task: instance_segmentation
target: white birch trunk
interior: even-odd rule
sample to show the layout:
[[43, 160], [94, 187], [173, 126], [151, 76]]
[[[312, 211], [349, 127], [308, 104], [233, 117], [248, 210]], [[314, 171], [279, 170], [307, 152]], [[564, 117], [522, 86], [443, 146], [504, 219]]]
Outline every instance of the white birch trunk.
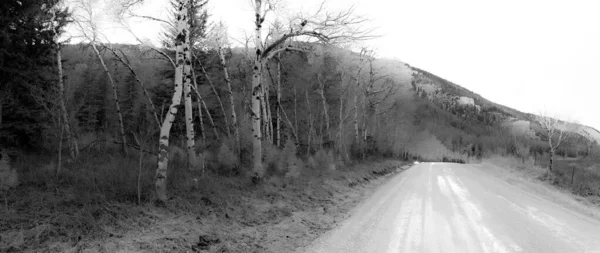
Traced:
[[262, 38], [261, 34], [262, 28], [263, 18], [261, 14], [263, 4], [262, 0], [255, 0], [255, 39], [256, 51], [255, 55], [252, 82], [252, 93], [251, 104], [252, 120], [253, 166], [253, 176], [257, 179], [261, 179], [264, 175], [264, 169], [262, 163], [262, 149], [261, 116], [261, 110], [260, 106], [262, 94], [262, 71], [263, 67], [262, 54]]
[[[187, 157], [188, 155], [187, 164], [188, 169], [192, 169], [196, 167], [197, 163], [195, 148], [195, 138], [193, 122], [193, 112], [191, 92], [191, 83], [192, 76], [191, 72], [192, 70], [191, 66], [192, 61], [189, 31], [190, 33], [190, 23], [186, 21], [182, 31], [185, 36], [184, 42], [182, 48], [184, 55], [183, 67], [184, 103], [186, 127], [186, 137]], [[186, 8], [190, 8], [191, 1], [187, 1]]]
[[233, 93], [232, 88], [231, 81], [227, 67], [224, 54], [222, 48], [218, 48], [218, 52], [220, 60], [221, 65], [223, 70], [224, 78], [227, 85], [228, 91], [229, 99], [231, 114], [231, 128], [233, 128], [237, 151], [239, 155], [241, 152], [240, 136], [237, 118]]
[[277, 85], [277, 104], [276, 121], [277, 141], [277, 146], [280, 147], [282, 146], [281, 139], [282, 136], [281, 131], [281, 109], [282, 111], [281, 104], [281, 60], [279, 56], [278, 59], [278, 63], [277, 61], [278, 66]]
[[[176, 47], [176, 62], [174, 86], [175, 90], [172, 98], [172, 102], [169, 107], [169, 111], [165, 117], [160, 132], [159, 146], [158, 163], [156, 174], [156, 178], [155, 187], [158, 200], [164, 203], [167, 201], [167, 173], [169, 158], [169, 150], [168, 152], [170, 132], [173, 122], [178, 111], [177, 107], [181, 102], [183, 87], [183, 72], [184, 68], [185, 52], [183, 52], [183, 43], [185, 42], [178, 39], [175, 43]], [[179, 0], [178, 3], [180, 11], [177, 16], [177, 30], [180, 36], [185, 29], [187, 21], [187, 13], [185, 2], [184, 0]]]

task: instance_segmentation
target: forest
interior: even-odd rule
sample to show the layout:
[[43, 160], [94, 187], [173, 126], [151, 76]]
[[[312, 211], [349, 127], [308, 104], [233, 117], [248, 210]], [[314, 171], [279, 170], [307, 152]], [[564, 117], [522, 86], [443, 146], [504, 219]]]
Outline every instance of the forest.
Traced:
[[[160, 47], [141, 40], [134, 44], [108, 43], [94, 18], [94, 5], [99, 1], [11, 0], [1, 3], [0, 94], [0, 183], [6, 216], [0, 221], [0, 230], [9, 232], [0, 239], [0, 249], [14, 252], [55, 247], [59, 251], [69, 248], [102, 247], [90, 244], [99, 238], [122, 238], [127, 231], [150, 226], [166, 215], [184, 214], [230, 224], [225, 231], [239, 230], [234, 224], [256, 227], [290, 215], [294, 201], [310, 208], [322, 207], [302, 198], [325, 198], [334, 188], [327, 181], [343, 182], [344, 187], [353, 187], [415, 160], [434, 161], [477, 162], [493, 156], [505, 156], [524, 161], [531, 159], [546, 161], [551, 153], [563, 157], [591, 159], [599, 154], [598, 143], [577, 132], [566, 133], [569, 137], [555, 150], [548, 147], [547, 140], [553, 138], [532, 122], [533, 136], [523, 136], [515, 133], [503, 123], [510, 119], [534, 120], [534, 116], [495, 104], [457, 85], [405, 63], [377, 57], [373, 49], [356, 45], [375, 36], [364, 24], [367, 20], [354, 14], [351, 9], [338, 12], [319, 11], [316, 15], [273, 18], [271, 1], [253, 0], [255, 33], [242, 45], [229, 41], [227, 26], [211, 20], [206, 0], [172, 0], [170, 20], [165, 20]], [[259, 238], [221, 235], [218, 239], [200, 236], [200, 242], [239, 241], [249, 242], [244, 246], [226, 246], [233, 252], [253, 249], [266, 250], [254, 244]], [[271, 199], [271, 208], [261, 214], [246, 202], [269, 197], [289, 202], [286, 207], [277, 207]], [[116, 17], [126, 18], [140, 1], [114, 1]], [[452, 101], [456, 96], [471, 96], [481, 108], [461, 106]], [[146, 247], [152, 251], [172, 245], [179, 251], [186, 241], [162, 242]], [[64, 30], [73, 26], [82, 36], [68, 39]], [[441, 87], [434, 95], [419, 87], [430, 84]], [[338, 202], [331, 204], [322, 204], [323, 208], [346, 208]], [[290, 200], [276, 194], [291, 194]]]

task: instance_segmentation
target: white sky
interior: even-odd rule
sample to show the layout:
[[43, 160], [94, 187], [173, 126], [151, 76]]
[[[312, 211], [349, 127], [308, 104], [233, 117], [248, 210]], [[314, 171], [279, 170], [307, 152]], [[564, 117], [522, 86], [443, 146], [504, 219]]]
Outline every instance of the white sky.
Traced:
[[[482, 0], [329, 0], [327, 4], [331, 9], [347, 8], [354, 3], [358, 14], [369, 18], [381, 37], [365, 44], [376, 48], [379, 57], [395, 58], [435, 74], [473, 91], [492, 101], [526, 112], [536, 113], [544, 111], [600, 129], [600, 118], [597, 114], [600, 104], [598, 95], [600, 83], [600, 0], [504, 0], [500, 1]], [[235, 39], [243, 39], [245, 34], [251, 35], [253, 14], [249, 0], [210, 0], [209, 9], [212, 21], [222, 21], [227, 24], [231, 36]], [[146, 21], [131, 23], [140, 37], [154, 39], [161, 30], [161, 25]], [[314, 10], [321, 0], [286, 1], [286, 9], [281, 14]], [[146, 0], [147, 4], [138, 12], [150, 15], [165, 15], [168, 0]], [[113, 42], [134, 42], [126, 32], [113, 29], [106, 36]], [[105, 27], [119, 27], [106, 21]]]

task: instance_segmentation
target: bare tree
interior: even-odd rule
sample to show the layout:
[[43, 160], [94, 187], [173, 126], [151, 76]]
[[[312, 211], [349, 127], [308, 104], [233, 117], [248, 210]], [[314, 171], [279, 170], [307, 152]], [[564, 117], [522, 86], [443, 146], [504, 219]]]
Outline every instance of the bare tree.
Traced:
[[263, 94], [264, 89], [263, 70], [267, 62], [275, 56], [282, 52], [289, 51], [305, 51], [307, 50], [286, 43], [294, 39], [301, 39], [307, 41], [319, 41], [327, 43], [340, 43], [370, 38], [368, 30], [360, 29], [360, 25], [367, 21], [363, 18], [357, 17], [353, 15], [354, 8], [335, 13], [325, 12], [323, 3], [314, 15], [307, 16], [300, 14], [290, 20], [288, 30], [284, 32], [276, 38], [268, 39], [274, 33], [270, 33], [263, 39], [263, 26], [268, 13], [275, 9], [275, 2], [268, 0], [254, 0], [255, 22], [254, 40], [255, 48], [252, 84], [252, 107], [251, 112], [252, 116], [253, 150], [253, 176], [258, 179], [262, 178], [264, 174], [264, 169], [262, 165], [262, 151], [261, 112], [261, 103], [264, 103]]
[[530, 154], [530, 148], [525, 141], [517, 141], [516, 136], [513, 136], [513, 139], [515, 144], [516, 150], [515, 150], [517, 155], [521, 158], [523, 164], [525, 163], [525, 159], [528, 159]]
[[[61, 44], [58, 37], [60, 33], [57, 23], [57, 13], [62, 6], [62, 3], [58, 3], [49, 9], [51, 16], [49, 23], [49, 29], [54, 33], [53, 42], [55, 49], [58, 79], [57, 85], [58, 91], [58, 102], [60, 107], [60, 111], [62, 123], [61, 129], [60, 140], [61, 140], [60, 145], [62, 150], [62, 138], [63, 132], [65, 133], [69, 147], [71, 159], [74, 160], [79, 156], [79, 150], [74, 135], [71, 130], [64, 94], [64, 86], [62, 65]], [[59, 150], [59, 160], [61, 160], [61, 150]], [[61, 166], [59, 165], [56, 171], [59, 171]], [[1, 123], [1, 115], [0, 117], [0, 125]], [[0, 115], [1, 113], [1, 107], [0, 109]]]
[[328, 111], [327, 101], [325, 95], [325, 84], [321, 79], [321, 77], [319, 73], [317, 76], [317, 80], [319, 84], [319, 88], [317, 90], [321, 98], [323, 108], [325, 125], [326, 127], [326, 133], [327, 141], [331, 141], [330, 132], [330, 123]]
[[540, 125], [542, 129], [546, 135], [548, 144], [550, 150], [550, 154], [549, 171], [552, 172], [554, 159], [557, 150], [567, 137], [567, 133], [571, 128], [566, 122], [559, 119], [555, 117], [550, 117], [545, 113], [541, 113], [536, 116], [536, 120]]
[[121, 141], [121, 152], [125, 155], [127, 152], [126, 148], [127, 144], [125, 133], [123, 119], [120, 106], [116, 84], [102, 57], [97, 45], [99, 42], [99, 33], [95, 18], [94, 5], [94, 0], [78, 0], [76, 4], [77, 10], [73, 16], [75, 22], [84, 38], [88, 41], [99, 60], [110, 82], [113, 93], [119, 126], [119, 130]]
[[104, 45], [104, 49], [105, 48], [112, 52], [116, 59], [120, 61], [122, 64], [128, 68], [138, 83], [142, 88], [144, 96], [145, 96], [149, 104], [154, 115], [154, 117], [158, 127], [160, 129], [161, 125], [156, 108], [146, 88], [140, 78], [135, 71], [131, 65], [128, 61], [124, 53], [119, 54], [115, 49], [109, 46]]
[[[238, 120], [236, 112], [235, 103], [230, 76], [226, 61], [225, 51], [228, 46], [227, 33], [227, 28], [222, 22], [213, 29], [212, 38], [213, 45], [212, 46], [216, 48], [219, 58], [219, 60], [223, 73], [224, 80], [227, 86], [227, 90], [229, 98], [229, 102], [231, 114], [231, 123], [229, 126], [230, 131], [233, 130], [234, 134], [236, 149], [238, 155], [241, 154], [240, 132], [239, 131]], [[225, 116], [225, 111], [223, 108], [223, 112]]]

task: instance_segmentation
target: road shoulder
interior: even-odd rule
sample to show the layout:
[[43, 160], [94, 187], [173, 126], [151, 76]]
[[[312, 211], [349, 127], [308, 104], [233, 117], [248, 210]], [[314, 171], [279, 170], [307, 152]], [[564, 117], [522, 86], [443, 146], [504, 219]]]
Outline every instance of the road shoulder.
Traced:
[[511, 185], [533, 194], [575, 212], [592, 218], [600, 221], [600, 206], [594, 204], [585, 198], [571, 193], [568, 191], [552, 185], [545, 181], [540, 180], [536, 173], [533, 173], [527, 169], [515, 168], [511, 168], [502, 166], [498, 166], [491, 163], [483, 162], [484, 163], [472, 165], [479, 168], [483, 171], [501, 179]]

